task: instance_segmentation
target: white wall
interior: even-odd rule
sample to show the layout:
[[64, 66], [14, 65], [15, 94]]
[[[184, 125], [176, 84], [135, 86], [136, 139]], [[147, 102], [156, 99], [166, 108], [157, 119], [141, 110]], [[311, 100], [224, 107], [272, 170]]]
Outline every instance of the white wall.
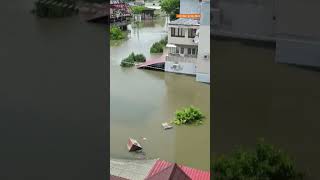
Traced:
[[[171, 26], [170, 24], [168, 34], [168, 43], [171, 44], [188, 45], [197, 46], [197, 44], [193, 42], [193, 38], [188, 38], [188, 29], [191, 28], [195, 29], [199, 29], [199, 26], [193, 26], [189, 27], [181, 26]], [[171, 27], [178, 28], [183, 28], [184, 30], [185, 37], [172, 37], [171, 34]]]
[[[201, 5], [201, 18], [200, 22], [199, 39], [198, 50], [197, 69], [197, 81], [208, 82], [210, 82], [210, 6], [210, 2], [202, 2]], [[205, 59], [204, 57], [206, 54], [209, 58], [209, 59]]]
[[186, 63], [178, 62], [177, 64], [179, 64], [180, 68], [176, 69], [174, 69], [171, 67], [175, 64], [176, 64], [175, 62], [166, 61], [165, 64], [165, 71], [167, 72], [171, 72], [185, 74], [195, 75], [196, 73], [196, 65], [193, 63]]

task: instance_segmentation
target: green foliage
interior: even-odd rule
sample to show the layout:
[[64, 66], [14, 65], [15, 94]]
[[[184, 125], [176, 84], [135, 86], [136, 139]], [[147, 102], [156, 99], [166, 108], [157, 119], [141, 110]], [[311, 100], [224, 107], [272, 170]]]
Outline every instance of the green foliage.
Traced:
[[212, 167], [212, 172], [215, 180], [221, 180], [283, 180], [300, 180], [304, 178], [304, 174], [296, 170], [295, 163], [289, 156], [289, 155], [271, 145], [267, 144], [262, 140], [260, 140], [253, 151], [249, 150], [240, 149], [240, 148], [228, 156], [222, 156], [214, 161]]
[[110, 34], [111, 40], [118, 40], [123, 39], [125, 38], [125, 34], [124, 33], [119, 27], [115, 26], [111, 26], [110, 30]]
[[165, 45], [166, 46], [168, 39], [168, 37], [167, 37], [163, 39], [158, 42], [154, 43], [150, 49], [150, 53], [162, 53], [164, 49]]
[[146, 57], [142, 54], [135, 54], [132, 52], [128, 57], [122, 60], [120, 65], [123, 67], [131, 67], [135, 65], [135, 63], [140, 62], [144, 62], [146, 61]]
[[136, 14], [140, 14], [144, 11], [145, 7], [143, 6], [135, 6], [131, 7], [133, 13]]
[[160, 2], [161, 10], [163, 11], [169, 16], [171, 20], [175, 19], [176, 18], [176, 14], [178, 14], [180, 10], [180, 0], [163, 0]]
[[188, 124], [202, 124], [202, 121], [204, 117], [201, 111], [198, 109], [192, 106], [185, 108], [181, 110], [176, 111], [175, 115], [176, 115], [175, 119], [171, 122], [177, 125]]

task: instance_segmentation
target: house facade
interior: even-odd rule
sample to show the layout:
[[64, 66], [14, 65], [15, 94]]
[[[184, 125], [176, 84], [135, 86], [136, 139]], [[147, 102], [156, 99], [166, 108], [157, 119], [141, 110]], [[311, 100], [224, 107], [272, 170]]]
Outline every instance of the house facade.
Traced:
[[196, 66], [198, 51], [198, 45], [195, 41], [196, 34], [200, 24], [198, 20], [181, 18], [176, 20], [169, 23], [168, 40], [167, 48], [169, 48], [168, 54], [165, 61], [165, 71], [170, 72], [186, 74], [195, 75], [196, 73]]
[[197, 81], [209, 83], [210, 81], [210, 12], [210, 0], [202, 0], [200, 3], [199, 0], [180, 0], [180, 14], [201, 14], [201, 19], [181, 18], [173, 21], [169, 23], [168, 40], [167, 48], [169, 49], [168, 54], [165, 61], [165, 71], [168, 72], [180, 73], [184, 74], [195, 75]]

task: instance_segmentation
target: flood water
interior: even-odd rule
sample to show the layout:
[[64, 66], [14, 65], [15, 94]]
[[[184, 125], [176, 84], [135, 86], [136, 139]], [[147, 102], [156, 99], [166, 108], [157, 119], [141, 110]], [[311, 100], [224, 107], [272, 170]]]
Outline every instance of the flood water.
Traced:
[[[111, 47], [110, 51], [111, 55], [110, 64], [110, 82], [111, 120], [110, 124], [111, 130], [110, 140], [111, 152], [110, 156], [114, 158], [124, 158], [133, 159], [146, 158], [150, 159], [157, 158], [201, 169], [208, 170], [210, 165], [210, 85], [196, 82], [194, 76], [181, 75], [157, 71], [136, 69], [135, 67], [129, 68], [121, 68], [120, 63], [123, 58], [128, 56], [131, 52], [142, 53], [148, 58], [153, 57], [158, 57], [161, 55], [155, 55], [151, 56], [149, 52], [151, 45], [155, 42], [166, 36], [164, 19], [161, 20], [148, 21], [136, 28], [129, 27], [131, 34], [128, 40], [117, 43]], [[189, 105], [193, 105], [201, 109], [206, 117], [202, 126], [175, 126], [170, 130], [163, 130], [160, 123], [173, 120], [175, 111]], [[129, 153], [126, 146], [129, 137], [137, 139], [143, 147], [145, 154]], [[148, 138], [143, 142], [142, 137]]]
[[237, 41], [226, 41], [218, 40], [213, 42], [214, 49], [212, 49], [214, 65], [212, 71], [214, 75], [212, 86], [214, 88], [213, 103], [214, 114], [212, 134], [212, 153], [213, 157], [219, 154], [229, 152], [239, 145], [250, 146], [254, 144], [259, 137], [264, 138], [268, 142], [276, 145], [289, 152], [296, 160], [300, 168], [310, 175], [309, 179], [319, 179], [320, 144], [318, 143], [320, 135], [320, 110], [320, 71], [299, 67], [291, 66], [284, 64], [278, 64], [274, 62], [275, 51], [273, 47], [266, 47], [263, 43], [255, 44], [244, 44]]

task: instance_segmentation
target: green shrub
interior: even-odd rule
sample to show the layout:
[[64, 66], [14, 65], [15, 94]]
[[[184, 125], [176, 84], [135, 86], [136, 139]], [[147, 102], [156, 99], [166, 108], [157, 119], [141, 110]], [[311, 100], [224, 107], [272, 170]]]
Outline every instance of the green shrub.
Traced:
[[202, 121], [204, 117], [201, 111], [198, 109], [192, 106], [185, 108], [181, 110], [176, 111], [175, 116], [176, 116], [174, 120], [171, 122], [177, 125], [188, 124], [202, 124]]
[[125, 35], [123, 31], [122, 33], [122, 31], [119, 27], [115, 26], [111, 26], [110, 30], [110, 34], [111, 40], [120, 40], [125, 38]]
[[152, 45], [150, 49], [150, 53], [162, 53], [168, 41], [168, 37], [167, 37], [163, 39], [158, 42], [156, 42]]
[[132, 52], [128, 57], [122, 60], [120, 65], [123, 67], [131, 67], [135, 65], [135, 63], [140, 62], [145, 62], [146, 60], [145, 56], [142, 54], [136, 54], [136, 55]]
[[228, 156], [221, 156], [213, 162], [212, 167], [212, 172], [215, 180], [244, 180], [246, 179], [253, 180], [299, 180], [303, 179], [304, 175], [303, 173], [297, 171], [294, 161], [289, 157], [289, 155], [271, 145], [267, 144], [261, 139], [257, 144], [254, 150], [249, 150], [239, 149], [234, 152]]
[[142, 54], [138, 54], [134, 56], [134, 61], [137, 62], [145, 62], [146, 61], [146, 57]]

